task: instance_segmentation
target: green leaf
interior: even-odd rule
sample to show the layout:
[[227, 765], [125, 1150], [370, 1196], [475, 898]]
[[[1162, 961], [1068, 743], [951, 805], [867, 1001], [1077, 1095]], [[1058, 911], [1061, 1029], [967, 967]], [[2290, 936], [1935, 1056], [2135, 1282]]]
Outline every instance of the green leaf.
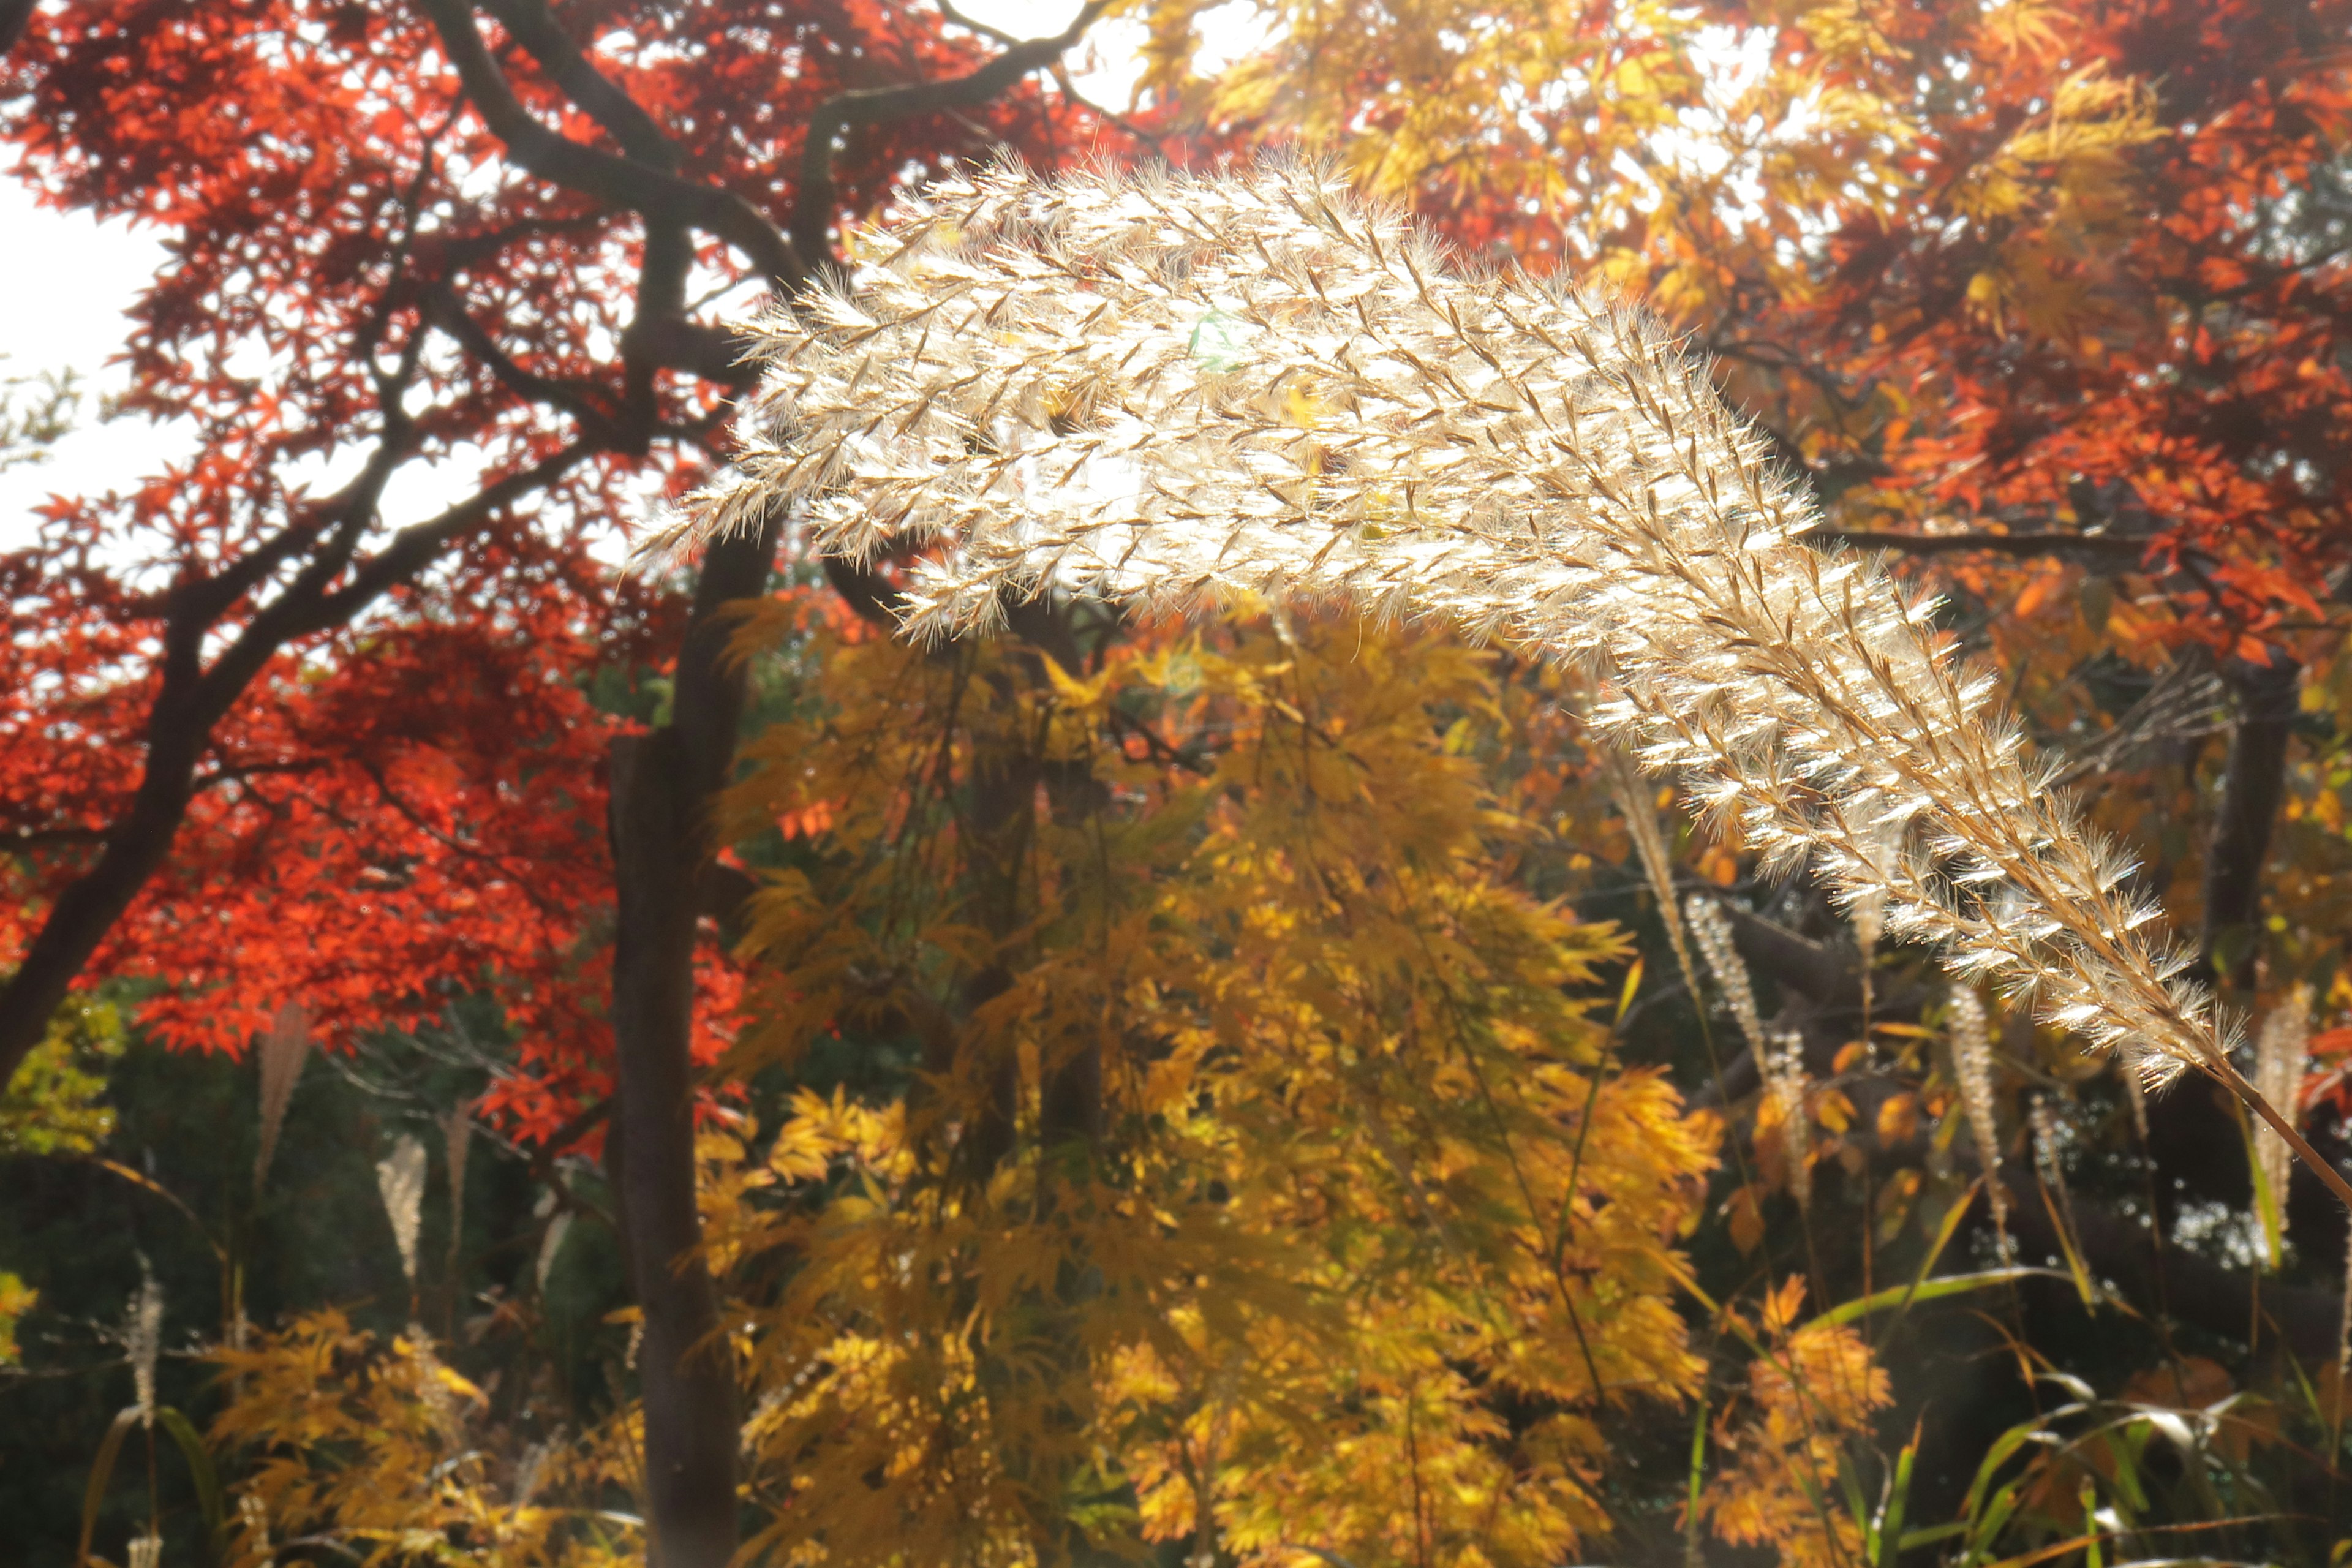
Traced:
[[1916, 1302], [1930, 1301], [2038, 1275], [2067, 1280], [2073, 1277], [2063, 1271], [2036, 1267], [2012, 1266], [1959, 1275], [1948, 1276], [1885, 1289], [1844, 1302], [1811, 1320], [1815, 1325], [1842, 1325], [1880, 1311], [1904, 1309]]
[[216, 1560], [225, 1539], [226, 1524], [225, 1500], [211, 1457], [202, 1438], [188, 1418], [174, 1407], [158, 1407], [154, 1418], [176, 1442], [188, 1464], [205, 1525], [207, 1560]]

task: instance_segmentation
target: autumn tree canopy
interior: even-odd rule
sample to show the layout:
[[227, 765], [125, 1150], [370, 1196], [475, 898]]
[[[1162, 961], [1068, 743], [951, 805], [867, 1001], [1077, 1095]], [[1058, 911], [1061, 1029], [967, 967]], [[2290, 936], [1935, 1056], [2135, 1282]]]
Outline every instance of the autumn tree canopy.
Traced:
[[[2320, 1167], [2346, 1165], [2345, 732], [2352, 14], [2334, 4], [1287, 5], [1233, 63], [1200, 0], [1076, 6], [1032, 39], [934, 5], [771, 0], [254, 0], [215, 5], [0, 4], [0, 122], [17, 177], [56, 205], [147, 226], [171, 256], [131, 318], [124, 408], [192, 432], [185, 465], [0, 521], [10, 630], [0, 707], [0, 1504], [43, 1561], [205, 1562], [1309, 1563], [2312, 1562], [2343, 1554], [2345, 1216]], [[1288, 603], [1326, 560], [1259, 577], [1192, 620], [1004, 574], [968, 580], [955, 637], [898, 636], [943, 579], [922, 553], [997, 537], [1028, 550], [1053, 454], [1148, 401], [1117, 378], [1152, 358], [1198, 368], [1266, 452], [1198, 479], [1217, 524], [1362, 489], [1349, 547], [1412, 549], [1323, 380], [1249, 377], [1279, 307], [1238, 268], [1206, 311], [1078, 374], [1108, 281], [1056, 282], [1071, 373], [941, 391], [961, 432], [907, 488], [1028, 463], [945, 539], [901, 531], [858, 464], [935, 412], [859, 415], [935, 355], [868, 315], [910, 187], [1010, 151], [1036, 169], [1311, 154], [1444, 237], [1453, 275], [1530, 274], [1641, 300], [1754, 437], [1810, 548], [1885, 551], [1932, 658], [1979, 658], [2042, 763], [2133, 862], [2098, 897], [2164, 905], [2252, 1100], [2141, 1089], [2019, 997], [1951, 975], [1916, 919], [1778, 862], [1765, 818], [1707, 812], [1707, 768], [1651, 780], [1601, 726], [1624, 669], [1552, 658], [1532, 626], [1497, 614], [1459, 635]], [[656, 567], [618, 568], [677, 500], [808, 458], [825, 479]], [[830, 384], [823, 421], [754, 404], [755, 346], [789, 333], [890, 357]], [[1146, 38], [1134, 104], [1083, 102], [1064, 59], [1106, 19]], [[1477, 504], [1561, 561], [1499, 439]], [[1479, 418], [1477, 373], [1429, 354], [1431, 429]], [[54, 437], [59, 405], [17, 386], [0, 461]], [[1010, 314], [953, 319], [977, 362], [1018, 346]]]

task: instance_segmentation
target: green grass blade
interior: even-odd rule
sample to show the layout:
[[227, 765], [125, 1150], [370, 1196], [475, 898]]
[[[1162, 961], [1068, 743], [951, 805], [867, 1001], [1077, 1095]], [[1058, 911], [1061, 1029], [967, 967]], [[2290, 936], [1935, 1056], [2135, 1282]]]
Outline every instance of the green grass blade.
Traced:
[[1844, 1302], [1811, 1320], [1814, 1324], [1843, 1325], [1880, 1311], [1906, 1309], [1914, 1303], [1938, 1300], [2036, 1275], [2072, 1280], [2071, 1273], [2037, 1267], [2013, 1266], [1963, 1274], [1917, 1280]]
[[79, 1539], [75, 1560], [76, 1568], [87, 1568], [90, 1559], [90, 1546], [97, 1521], [123, 1438], [140, 1417], [140, 1408], [134, 1405], [120, 1411], [113, 1420], [98, 1450], [86, 1488]]
[[177, 1443], [188, 1465], [194, 1484], [205, 1527], [206, 1549], [204, 1555], [207, 1561], [216, 1560], [226, 1534], [226, 1511], [224, 1500], [210, 1454], [192, 1423], [173, 1407], [159, 1407], [155, 1419]]

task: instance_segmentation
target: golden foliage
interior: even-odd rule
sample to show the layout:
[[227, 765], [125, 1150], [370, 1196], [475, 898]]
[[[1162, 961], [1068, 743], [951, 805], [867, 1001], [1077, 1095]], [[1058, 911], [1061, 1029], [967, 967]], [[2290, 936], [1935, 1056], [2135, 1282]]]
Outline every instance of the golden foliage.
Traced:
[[1307, 1562], [1310, 1546], [1357, 1563], [1553, 1563], [1601, 1519], [1592, 1491], [1609, 1406], [1686, 1396], [1701, 1371], [1669, 1299], [1717, 1132], [1653, 1072], [1619, 1070], [1581, 1001], [1621, 941], [1512, 885], [1511, 857], [1538, 829], [1491, 786], [1546, 707], [1489, 680], [1489, 660], [1444, 641], [1328, 626], [1150, 636], [1064, 664], [995, 646], [941, 654], [799, 631], [781, 606], [764, 629], [825, 672], [825, 708], [763, 738], [738, 816], [792, 825], [807, 853], [761, 895], [749, 946], [772, 967], [753, 1050], [772, 1060], [837, 1019], [905, 1035], [923, 1061], [920, 1089], [887, 1109], [803, 1094], [754, 1176], [709, 1183], [708, 1232], [724, 1258], [791, 1259], [779, 1297], [749, 1311], [760, 1404], [746, 1436], [774, 1487], [761, 1546], [799, 1561], [1043, 1561], [1078, 1540], [1190, 1540], [1251, 1563]]
[[1893, 1402], [1889, 1382], [1861, 1337], [1849, 1327], [1819, 1321], [1794, 1326], [1806, 1286], [1794, 1275], [1765, 1300], [1762, 1322], [1769, 1343], [1749, 1366], [1747, 1407], [1727, 1412], [1716, 1429], [1716, 1443], [1727, 1458], [1703, 1494], [1700, 1510], [1716, 1535], [1737, 1545], [1775, 1545], [1786, 1568], [1830, 1568], [1865, 1561], [1860, 1523], [1840, 1496], [1842, 1446], [1853, 1439], [1869, 1444], [1872, 1416]]
[[415, 1326], [386, 1344], [327, 1308], [306, 1315], [242, 1348], [224, 1346], [212, 1352], [232, 1392], [210, 1435], [214, 1444], [249, 1450], [226, 1563], [240, 1568], [273, 1562], [273, 1544], [308, 1536], [341, 1543], [369, 1565], [460, 1562], [495, 1568], [615, 1568], [642, 1559], [635, 1521], [601, 1505], [604, 1495], [625, 1488], [634, 1474], [634, 1436], [621, 1427], [534, 1445], [489, 1420], [487, 1394], [440, 1360], [429, 1337]]

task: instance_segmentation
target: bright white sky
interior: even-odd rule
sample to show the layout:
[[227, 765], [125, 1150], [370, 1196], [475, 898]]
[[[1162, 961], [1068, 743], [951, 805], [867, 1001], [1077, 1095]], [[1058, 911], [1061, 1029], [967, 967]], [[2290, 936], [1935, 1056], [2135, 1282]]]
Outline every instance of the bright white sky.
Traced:
[[[39, 208], [24, 185], [0, 175], [0, 299], [38, 303], [0, 313], [0, 377], [75, 369], [93, 395], [121, 389], [125, 377], [109, 360], [120, 353], [129, 327], [122, 315], [168, 258], [156, 231]], [[87, 403], [81, 426], [55, 447], [48, 461], [0, 472], [0, 551], [29, 542], [32, 509], [52, 494], [91, 494], [122, 488], [187, 453], [185, 434], [131, 419], [99, 426]], [[1139, 68], [1140, 23], [1113, 20], [1097, 25], [1072, 65], [1080, 91], [1107, 108], [1125, 108]], [[964, 0], [965, 13], [1018, 37], [1049, 36], [1068, 24], [1074, 0]], [[1233, 0], [1205, 19], [1203, 33], [1220, 58], [1241, 53], [1258, 31], [1250, 0]], [[426, 509], [436, 499], [421, 492], [388, 500], [387, 511]]]

